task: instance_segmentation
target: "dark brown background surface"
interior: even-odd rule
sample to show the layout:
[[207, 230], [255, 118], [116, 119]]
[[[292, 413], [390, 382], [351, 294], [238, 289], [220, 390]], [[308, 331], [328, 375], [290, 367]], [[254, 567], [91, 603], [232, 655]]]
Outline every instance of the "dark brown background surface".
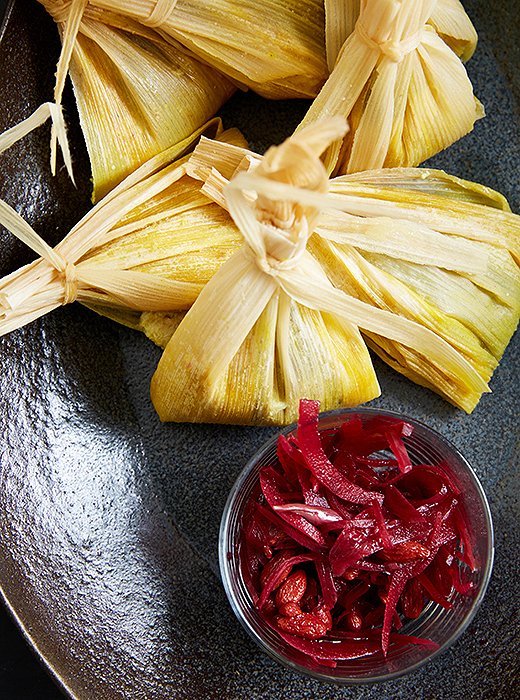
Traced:
[[[66, 685], [82, 700], [181, 698], [247, 700], [274, 698], [457, 700], [513, 697], [520, 648], [517, 628], [519, 552], [518, 531], [519, 382], [520, 350], [517, 333], [492, 381], [492, 391], [469, 417], [375, 361], [384, 394], [370, 405], [409, 413], [451, 438], [473, 464], [489, 497], [496, 530], [496, 563], [488, 594], [471, 628], [446, 654], [407, 678], [372, 687], [342, 689], [297, 676], [276, 666], [246, 637], [227, 605], [217, 574], [217, 539], [220, 516], [229, 489], [245, 462], [275, 430], [216, 426], [160, 425], [148, 400], [148, 382], [160, 354], [146, 339], [72, 305], [0, 341], [0, 586], [34, 643]], [[479, 31], [480, 45], [468, 68], [477, 92], [488, 113], [472, 134], [432, 161], [454, 174], [485, 183], [502, 191], [520, 212], [520, 53], [519, 3], [467, 0], [466, 6]], [[50, 243], [57, 243], [89, 206], [88, 166], [69, 88], [66, 98], [78, 187], [75, 191], [62, 170], [54, 180], [48, 173], [48, 129], [44, 127], [1, 156], [0, 196], [17, 208]], [[0, 131], [18, 122], [52, 96], [53, 76], [59, 48], [55, 27], [35, 1], [17, 0], [0, 48]], [[63, 694], [48, 677], [5, 612], [0, 611], [0, 700], [57, 700]], [[240, 127], [259, 151], [288, 135], [306, 110], [305, 103], [268, 103], [251, 94], [238, 95], [222, 110], [226, 125]], [[29, 250], [0, 230], [0, 275], [31, 259]]]

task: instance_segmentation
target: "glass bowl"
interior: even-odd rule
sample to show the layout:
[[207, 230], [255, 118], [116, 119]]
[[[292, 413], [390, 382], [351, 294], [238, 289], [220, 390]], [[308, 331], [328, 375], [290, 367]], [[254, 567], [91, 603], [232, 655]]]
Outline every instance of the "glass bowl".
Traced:
[[[437, 647], [413, 644], [390, 645], [386, 658], [381, 650], [368, 656], [338, 662], [335, 669], [310, 660], [287, 644], [265, 621], [258, 612], [244, 579], [240, 563], [240, 558], [245, 507], [259, 485], [259, 472], [262, 467], [276, 462], [277, 435], [265, 444], [243, 469], [231, 491], [223, 513], [219, 541], [219, 557], [222, 582], [233, 611], [248, 633], [265, 652], [286, 667], [318, 679], [344, 684], [358, 684], [392, 679], [415, 670], [447, 649], [467, 628], [483, 599], [492, 570], [494, 550], [492, 520], [485, 493], [469, 463], [452, 444], [438, 433], [420, 422], [401, 414], [373, 409], [342, 409], [321, 414], [318, 425], [320, 432], [333, 429], [355, 414], [365, 421], [377, 415], [406, 421], [414, 427], [411, 437], [403, 438], [413, 464], [434, 464], [447, 463], [450, 468], [450, 476], [460, 490], [477, 566], [471, 577], [473, 588], [472, 595], [463, 595], [453, 591], [449, 598], [453, 608], [448, 609], [429, 601], [418, 619], [405, 621], [400, 633], [428, 639], [436, 643]], [[297, 426], [293, 425], [280, 432], [287, 435], [295, 431]]]

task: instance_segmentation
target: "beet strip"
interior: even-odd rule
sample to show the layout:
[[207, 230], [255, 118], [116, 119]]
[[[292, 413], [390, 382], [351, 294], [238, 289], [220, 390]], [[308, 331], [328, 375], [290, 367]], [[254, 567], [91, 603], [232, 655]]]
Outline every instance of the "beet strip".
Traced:
[[385, 490], [384, 504], [392, 513], [405, 522], [412, 522], [425, 521], [424, 517], [402, 493], [393, 484], [389, 484]]
[[331, 491], [343, 499], [354, 503], [369, 504], [376, 500], [383, 502], [383, 494], [366, 491], [348, 480], [330, 461], [323, 450], [318, 429], [319, 402], [306, 399], [301, 399], [300, 404], [300, 409], [297, 432], [298, 444], [308, 467], [318, 480]]
[[330, 611], [336, 603], [338, 596], [334, 582], [330, 564], [325, 560], [319, 560], [315, 562], [317, 572], [321, 587], [324, 605]]
[[476, 570], [476, 562], [471, 545], [471, 542], [465, 518], [462, 516], [459, 505], [452, 510], [453, 519], [463, 545], [463, 549], [462, 553], [463, 559], [473, 572]]
[[296, 529], [280, 517], [273, 511], [270, 510], [261, 504], [257, 504], [257, 510], [266, 518], [274, 524], [291, 539], [296, 543], [314, 552], [322, 553], [324, 551], [324, 547], [320, 545], [315, 541], [304, 534], [300, 530]]
[[386, 526], [385, 520], [381, 506], [379, 502], [374, 501], [372, 505], [372, 509], [379, 533], [380, 538], [384, 548], [390, 548], [392, 544], [390, 536]]
[[[271, 508], [278, 506], [284, 506], [288, 503], [279, 490], [276, 484], [276, 480], [277, 474], [273, 468], [269, 467], [261, 470], [260, 475], [260, 482], [263, 495]], [[313, 540], [319, 545], [323, 547], [326, 543], [325, 539], [318, 529], [303, 516], [281, 510], [278, 513], [283, 520], [306, 536]]]
[[417, 575], [417, 579], [426, 591], [432, 601], [440, 605], [446, 609], [451, 609], [453, 606], [451, 602], [438, 590], [434, 584], [426, 574], [427, 573], [423, 572]]
[[397, 603], [410, 576], [408, 572], [403, 569], [395, 571], [391, 574], [390, 583], [385, 608], [381, 638], [381, 645], [384, 655], [387, 655], [392, 624]]
[[412, 468], [412, 464], [405, 445], [401, 438], [395, 434], [396, 433], [390, 430], [385, 432], [389, 446], [391, 449], [397, 460], [400, 471], [404, 474], [409, 472]]
[[328, 642], [325, 640], [306, 640], [277, 629], [278, 634], [289, 644], [294, 648], [312, 658], [321, 661], [340, 661], [358, 658], [375, 653], [380, 650], [380, 646], [377, 641], [369, 640], [365, 641], [349, 640], [345, 643], [341, 642]]

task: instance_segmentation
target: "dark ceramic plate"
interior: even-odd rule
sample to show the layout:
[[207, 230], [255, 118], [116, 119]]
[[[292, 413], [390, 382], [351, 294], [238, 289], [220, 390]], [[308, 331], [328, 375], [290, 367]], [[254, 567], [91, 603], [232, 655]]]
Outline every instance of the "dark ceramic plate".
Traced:
[[[217, 572], [217, 538], [220, 516], [228, 492], [243, 464], [275, 430], [199, 425], [160, 425], [148, 398], [148, 383], [160, 353], [142, 336], [117, 326], [76, 305], [60, 310], [1, 341], [0, 389], [2, 437], [0, 445], [0, 584], [6, 604], [30, 644], [62, 688], [22, 692], [37, 663], [28, 658], [13, 667], [20, 645], [3, 617], [0, 640], [10, 633], [0, 661], [0, 697], [8, 699], [72, 697], [110, 699], [220, 698], [256, 700], [264, 698], [511, 698], [519, 651], [513, 616], [519, 561], [516, 519], [520, 349], [516, 335], [492, 381], [492, 391], [469, 418], [377, 362], [384, 395], [371, 405], [412, 414], [450, 438], [472, 462], [490, 499], [496, 530], [496, 565], [487, 598], [470, 628], [448, 653], [409, 677], [377, 687], [349, 690], [321, 684], [279, 668], [248, 640], [227, 605]], [[435, 165], [501, 190], [519, 212], [520, 131], [518, 113], [520, 63], [517, 3], [468, 0], [467, 7], [482, 37], [478, 51], [469, 66], [476, 90], [489, 114], [466, 139], [435, 159]], [[0, 196], [18, 209], [50, 243], [57, 243], [89, 206], [88, 167], [70, 92], [67, 101], [78, 184], [75, 190], [63, 172], [51, 180], [48, 169], [48, 130], [44, 127], [2, 156]], [[17, 0], [0, 47], [0, 130], [18, 122], [51, 96], [54, 70], [59, 49], [55, 28], [38, 4]], [[304, 103], [268, 104], [253, 95], [238, 95], [222, 113], [227, 124], [240, 126], [258, 150], [288, 135], [305, 110]], [[0, 232], [0, 274], [4, 274], [30, 259], [30, 253], [7, 233]]]

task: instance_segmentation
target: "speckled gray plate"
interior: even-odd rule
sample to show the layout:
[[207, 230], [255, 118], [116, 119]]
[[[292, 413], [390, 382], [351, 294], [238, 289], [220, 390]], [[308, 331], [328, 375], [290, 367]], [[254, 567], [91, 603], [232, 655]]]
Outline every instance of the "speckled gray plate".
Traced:
[[[511, 697], [519, 653], [518, 639], [512, 618], [519, 566], [517, 520], [520, 344], [517, 334], [492, 382], [492, 391], [469, 418], [376, 362], [384, 394], [371, 405], [406, 412], [431, 425], [453, 441], [475, 466], [490, 500], [496, 531], [496, 564], [487, 598], [470, 628], [449, 652], [409, 677], [364, 689], [341, 689], [287, 672], [263, 655], [243, 633], [226, 602], [217, 573], [217, 538], [220, 516], [228, 492], [243, 464], [275, 430], [195, 425], [160, 425], [149, 402], [148, 385], [160, 353], [142, 336], [117, 326], [76, 305], [64, 308], [1, 341], [0, 396], [0, 585], [5, 601], [38, 654], [61, 685], [63, 691], [82, 700], [193, 698], [259, 699], [264, 698], [405, 698], [446, 699]], [[479, 50], [468, 66], [477, 92], [489, 114], [466, 139], [435, 159], [436, 166], [500, 189], [519, 212], [520, 133], [518, 113], [520, 62], [517, 2], [467, 1], [467, 7], [481, 35]], [[48, 130], [44, 127], [1, 157], [0, 196], [18, 209], [50, 243], [56, 243], [89, 207], [88, 167], [70, 93], [67, 95], [78, 187], [74, 189], [63, 172], [53, 181], [48, 172]], [[52, 95], [54, 65], [59, 51], [54, 25], [35, 2], [17, 1], [0, 49], [0, 130], [19, 121]], [[267, 103], [253, 95], [238, 95], [222, 112], [227, 125], [238, 125], [259, 150], [289, 134], [305, 110], [304, 103]], [[30, 259], [30, 253], [5, 232], [0, 232], [0, 274], [6, 273]], [[5, 695], [0, 666], [0, 697], [19, 700], [16, 692]]]

